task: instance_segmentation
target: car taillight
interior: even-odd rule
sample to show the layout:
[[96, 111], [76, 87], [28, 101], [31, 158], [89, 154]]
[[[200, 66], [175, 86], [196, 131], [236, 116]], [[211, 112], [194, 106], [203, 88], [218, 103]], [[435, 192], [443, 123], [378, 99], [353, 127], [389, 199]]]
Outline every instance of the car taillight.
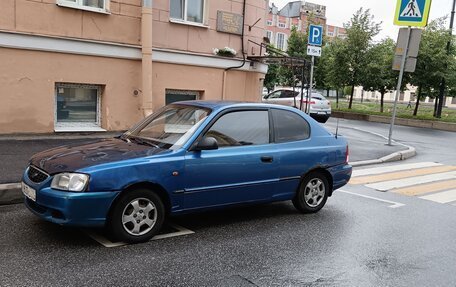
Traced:
[[349, 161], [349, 148], [347, 144], [346, 149], [346, 154], [345, 163], [348, 163]]
[[[310, 101], [309, 105], [310, 104], [311, 105], [315, 104], [315, 101]], [[307, 103], [307, 100], [302, 100], [302, 101], [304, 104]]]

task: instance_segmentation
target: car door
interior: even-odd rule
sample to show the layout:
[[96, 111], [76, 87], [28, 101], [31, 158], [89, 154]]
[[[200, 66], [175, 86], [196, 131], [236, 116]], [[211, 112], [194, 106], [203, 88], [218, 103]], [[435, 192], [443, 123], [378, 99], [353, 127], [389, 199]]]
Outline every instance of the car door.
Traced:
[[212, 137], [217, 140], [219, 148], [215, 150], [189, 151], [185, 157], [185, 169], [186, 179], [184, 193], [184, 205], [187, 210], [245, 202], [256, 202], [270, 199], [278, 182], [278, 159], [275, 145], [270, 143], [271, 138], [269, 114], [268, 109], [258, 109], [256, 110], [236, 110], [226, 112], [217, 118], [213, 124], [199, 137]]
[[303, 117], [296, 113], [291, 111], [278, 109], [271, 109], [271, 113], [274, 125], [274, 141], [276, 145], [278, 156], [280, 156], [279, 176], [280, 180], [277, 189], [278, 193], [273, 197], [284, 199], [291, 199], [294, 195], [299, 185], [302, 175], [308, 172], [310, 168], [314, 166], [315, 159], [319, 157], [316, 151], [324, 149], [324, 147], [315, 146], [310, 140], [310, 125]]
[[294, 91], [290, 90], [283, 90], [277, 102], [279, 104], [292, 107], [299, 106], [299, 99], [295, 98], [299, 92]]

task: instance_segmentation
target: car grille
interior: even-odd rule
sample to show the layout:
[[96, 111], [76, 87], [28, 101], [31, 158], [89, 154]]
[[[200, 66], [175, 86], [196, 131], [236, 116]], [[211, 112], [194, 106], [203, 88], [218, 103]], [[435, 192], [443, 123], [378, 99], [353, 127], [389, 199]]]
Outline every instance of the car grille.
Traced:
[[30, 165], [27, 173], [28, 177], [32, 182], [36, 183], [40, 183], [47, 179], [49, 176], [49, 175], [35, 167], [31, 165]]

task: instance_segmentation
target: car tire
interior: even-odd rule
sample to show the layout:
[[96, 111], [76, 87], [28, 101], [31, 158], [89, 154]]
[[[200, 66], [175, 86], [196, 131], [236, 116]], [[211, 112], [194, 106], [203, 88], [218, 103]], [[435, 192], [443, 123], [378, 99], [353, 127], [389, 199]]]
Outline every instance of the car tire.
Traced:
[[126, 192], [115, 203], [108, 218], [107, 225], [109, 231], [114, 240], [130, 243], [138, 243], [148, 241], [159, 232], [163, 224], [165, 217], [165, 209], [162, 201], [158, 195], [152, 191], [145, 189], [139, 189]]
[[296, 209], [302, 213], [315, 213], [319, 211], [325, 204], [327, 200], [330, 190], [328, 180], [325, 175], [320, 172], [311, 172], [304, 177], [299, 187], [298, 191], [292, 201]]
[[326, 123], [328, 121], [329, 117], [327, 116], [325, 117], [323, 117], [320, 122], [321, 123]]

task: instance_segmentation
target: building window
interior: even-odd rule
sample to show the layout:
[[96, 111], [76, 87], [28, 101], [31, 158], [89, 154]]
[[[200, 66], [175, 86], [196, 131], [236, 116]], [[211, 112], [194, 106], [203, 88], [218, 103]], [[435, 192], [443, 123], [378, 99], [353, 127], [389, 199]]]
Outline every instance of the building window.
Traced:
[[277, 33], [276, 38], [276, 46], [278, 49], [285, 50], [285, 34], [283, 33]]
[[166, 89], [165, 94], [165, 104], [167, 105], [176, 102], [182, 101], [197, 100], [201, 99], [200, 94], [202, 94], [198, 91], [184, 90], [180, 90]]
[[108, 4], [109, 0], [56, 0], [56, 4], [60, 6], [68, 7], [78, 9], [87, 10], [95, 12], [99, 12], [106, 13], [108, 12]]
[[266, 37], [269, 39], [270, 43], [273, 43], [273, 32], [271, 31], [266, 31]]
[[286, 28], [286, 24], [284, 23], [279, 22], [278, 25], [279, 28]]
[[170, 17], [171, 19], [202, 24], [204, 23], [205, 0], [170, 0]]
[[55, 131], [83, 131], [100, 130], [100, 108], [101, 86], [94, 85], [74, 84], [66, 84], [60, 83], [56, 85], [55, 114]]
[[330, 37], [334, 37], [334, 32], [329, 32], [328, 30], [327, 35]]
[[267, 20], [266, 24], [268, 25], [266, 26], [272, 26], [273, 24], [272, 20]]

